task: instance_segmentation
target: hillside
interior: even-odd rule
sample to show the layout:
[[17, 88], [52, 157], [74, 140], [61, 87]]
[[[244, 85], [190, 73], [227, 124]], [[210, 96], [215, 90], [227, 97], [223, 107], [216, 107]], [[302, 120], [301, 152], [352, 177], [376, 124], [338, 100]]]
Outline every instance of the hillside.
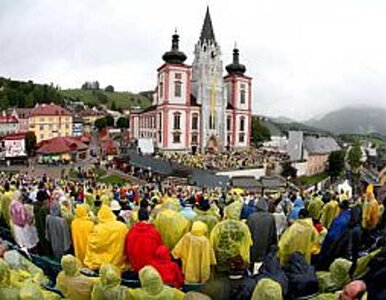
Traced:
[[59, 90], [60, 94], [65, 98], [68, 98], [75, 101], [81, 101], [91, 106], [95, 106], [101, 104], [106, 104], [110, 109], [113, 102], [114, 102], [117, 109], [128, 109], [134, 106], [139, 106], [143, 108], [149, 107], [151, 104], [151, 100], [143, 95], [139, 94], [135, 94], [130, 92], [108, 92], [101, 90], [93, 90], [71, 89], [66, 90]]
[[367, 134], [376, 133], [382, 135], [386, 135], [386, 109], [375, 107], [349, 107], [331, 112], [327, 114], [319, 120], [310, 120], [305, 123], [310, 126], [311, 126], [336, 133]]

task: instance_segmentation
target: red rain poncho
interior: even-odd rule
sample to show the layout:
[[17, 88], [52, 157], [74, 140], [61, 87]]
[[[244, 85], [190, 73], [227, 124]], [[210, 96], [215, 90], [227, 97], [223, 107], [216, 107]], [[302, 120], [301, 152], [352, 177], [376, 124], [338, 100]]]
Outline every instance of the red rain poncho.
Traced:
[[137, 272], [145, 266], [149, 264], [153, 258], [156, 251], [159, 246], [163, 245], [161, 235], [153, 225], [147, 222], [139, 222], [132, 227], [129, 232], [126, 238], [125, 245], [125, 253], [129, 260], [131, 266], [134, 271]]
[[154, 267], [160, 274], [164, 283], [178, 289], [183, 285], [184, 279], [181, 271], [179, 267], [176, 263], [171, 261], [171, 258], [169, 250], [166, 246], [163, 245], [158, 248], [152, 261], [150, 265]]

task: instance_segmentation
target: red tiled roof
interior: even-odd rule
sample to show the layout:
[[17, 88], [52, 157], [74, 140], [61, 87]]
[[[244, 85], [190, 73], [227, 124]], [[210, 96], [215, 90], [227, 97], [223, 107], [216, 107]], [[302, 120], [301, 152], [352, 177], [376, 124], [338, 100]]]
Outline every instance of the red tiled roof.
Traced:
[[77, 139], [76, 138], [68, 137], [57, 137], [52, 139], [43, 141], [39, 143], [39, 147], [37, 151], [37, 153], [42, 154], [58, 154], [65, 153], [73, 151], [82, 151], [88, 149], [88, 146]]
[[58, 115], [71, 116], [71, 113], [67, 110], [60, 106], [55, 104], [41, 104], [32, 109], [31, 113], [30, 111], [30, 116], [41, 116], [39, 115], [46, 116], [56, 116]]
[[17, 123], [19, 122], [17, 118], [15, 116], [9, 115], [5, 116], [1, 115], [0, 118], [0, 123]]
[[104, 140], [101, 144], [102, 149], [105, 154], [110, 155], [117, 155], [118, 153], [118, 148], [115, 142], [111, 139]]
[[18, 132], [10, 133], [6, 135], [2, 138], [3, 142], [5, 140], [17, 140], [24, 139], [27, 132], [28, 131], [22, 131]]

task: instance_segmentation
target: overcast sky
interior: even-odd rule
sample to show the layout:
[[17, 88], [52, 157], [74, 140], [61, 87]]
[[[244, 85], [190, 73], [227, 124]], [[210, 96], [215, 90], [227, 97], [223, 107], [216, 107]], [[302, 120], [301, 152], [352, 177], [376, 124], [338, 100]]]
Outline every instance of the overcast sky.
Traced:
[[216, 37], [222, 49], [224, 66], [230, 62], [233, 45], [236, 40], [241, 52], [241, 61], [247, 66], [247, 74], [253, 77], [254, 112], [274, 116], [285, 116], [301, 120], [307, 119], [344, 106], [361, 104], [386, 106], [386, 0], [167, 0], [124, 0], [120, 1], [94, 0], [0, 0], [0, 76], [45, 83], [53, 82], [64, 88], [78, 88], [84, 81], [98, 80], [103, 87], [111, 83], [118, 90], [140, 91], [154, 88], [156, 83], [156, 69], [162, 64], [161, 55], [171, 47], [171, 36], [176, 26], [180, 35], [180, 47], [188, 56], [188, 63], [192, 63], [194, 44], [198, 41], [207, 5], [209, 4]]

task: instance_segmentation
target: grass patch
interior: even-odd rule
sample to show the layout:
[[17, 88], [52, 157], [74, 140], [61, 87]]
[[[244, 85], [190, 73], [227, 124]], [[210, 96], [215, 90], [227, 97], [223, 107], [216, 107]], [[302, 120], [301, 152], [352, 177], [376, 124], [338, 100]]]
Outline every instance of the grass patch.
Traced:
[[114, 174], [115, 175], [111, 175], [99, 178], [98, 181], [105, 184], [110, 185], [123, 185], [127, 183], [128, 181], [119, 176]]
[[299, 186], [312, 186], [322, 181], [327, 178], [328, 178], [328, 175], [324, 172], [323, 172], [310, 176], [303, 176], [299, 177], [294, 180], [294, 184], [298, 185]]
[[110, 109], [113, 101], [118, 109], [129, 109], [134, 106], [138, 106], [142, 108], [148, 108], [151, 104], [151, 100], [145, 96], [129, 92], [106, 92], [103, 90], [97, 90], [99, 91], [76, 89], [71, 89], [67, 90], [61, 90], [59, 91], [64, 97], [69, 98], [75, 101], [81, 101], [91, 106], [96, 106], [100, 104], [106, 104]]

